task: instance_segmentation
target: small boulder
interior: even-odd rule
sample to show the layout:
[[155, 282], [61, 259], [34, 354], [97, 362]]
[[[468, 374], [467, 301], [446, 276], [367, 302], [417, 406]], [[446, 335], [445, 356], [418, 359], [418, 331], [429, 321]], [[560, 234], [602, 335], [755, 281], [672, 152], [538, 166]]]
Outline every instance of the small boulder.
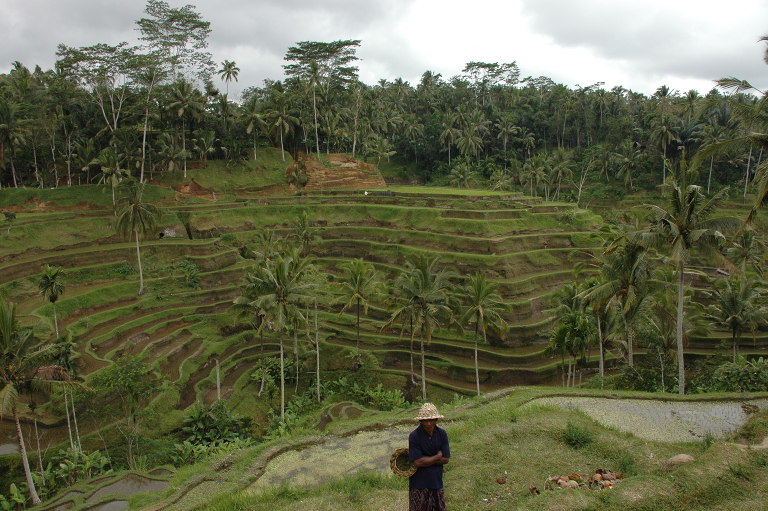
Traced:
[[679, 454], [668, 459], [664, 463], [664, 468], [676, 468], [684, 464], [695, 461], [692, 456], [685, 454]]

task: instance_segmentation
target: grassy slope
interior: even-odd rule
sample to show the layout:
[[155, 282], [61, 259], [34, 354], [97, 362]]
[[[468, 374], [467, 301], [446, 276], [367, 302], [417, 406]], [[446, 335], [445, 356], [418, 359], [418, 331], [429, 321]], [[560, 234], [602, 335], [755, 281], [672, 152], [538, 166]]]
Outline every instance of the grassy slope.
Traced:
[[[440, 407], [447, 418], [443, 423], [451, 438], [453, 456], [445, 475], [447, 505], [452, 510], [484, 509], [490, 505], [482, 499], [501, 498], [495, 505], [502, 509], [533, 510], [703, 510], [715, 509], [735, 511], [759, 509], [768, 493], [768, 452], [746, 450], [726, 441], [675, 444], [650, 441], [604, 427], [583, 413], [533, 405], [519, 408], [533, 398], [563, 391], [549, 388], [527, 388], [498, 399], [471, 400]], [[225, 511], [245, 509], [275, 511], [301, 509], [337, 511], [376, 510], [406, 510], [407, 480], [379, 473], [357, 474], [330, 480], [316, 488], [295, 487], [287, 479], [284, 486], [258, 492], [244, 490], [257, 477], [252, 467], [259, 464], [266, 450], [280, 444], [271, 443], [249, 449], [229, 458], [232, 468], [214, 475], [210, 469], [220, 465], [216, 460], [181, 469], [172, 482], [177, 490], [134, 499], [135, 508], [159, 509], [185, 491], [191, 489], [188, 494], [169, 509], [187, 509]], [[626, 477], [611, 490], [543, 490], [548, 476], [574, 473], [591, 474], [597, 467], [623, 473]], [[332, 433], [343, 435], [347, 432], [406, 421], [413, 415], [412, 411], [374, 412], [355, 420], [331, 422]], [[572, 448], [565, 442], [565, 431], [569, 424], [585, 430], [593, 441], [583, 448]], [[694, 456], [695, 462], [676, 469], [665, 469], [662, 463], [667, 459], [682, 452]], [[201, 475], [211, 477], [217, 482], [199, 493], [192, 488]], [[295, 435], [281, 443], [297, 445], [307, 441], [306, 437]], [[621, 397], [659, 398], [652, 395], [621, 393]], [[543, 494], [534, 497], [529, 491], [530, 485], [539, 488]], [[508, 484], [500, 485], [495, 480], [506, 473]], [[339, 453], [356, 457], [362, 453]], [[664, 396], [675, 401], [677, 396]]]

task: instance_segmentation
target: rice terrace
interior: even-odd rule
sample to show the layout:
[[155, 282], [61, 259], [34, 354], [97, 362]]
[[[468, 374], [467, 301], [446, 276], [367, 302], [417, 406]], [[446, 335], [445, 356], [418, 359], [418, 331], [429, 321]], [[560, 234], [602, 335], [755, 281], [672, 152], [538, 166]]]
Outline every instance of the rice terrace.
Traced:
[[150, 0], [136, 26], [140, 44], [59, 45], [52, 71], [15, 62], [0, 84], [0, 510], [406, 510], [409, 483], [389, 470], [392, 452], [407, 445], [420, 405], [436, 403], [453, 452], [444, 474], [447, 509], [604, 510], [762, 510], [768, 494], [768, 287], [764, 279], [768, 182], [766, 94], [740, 78], [722, 78], [705, 94], [659, 88], [650, 96], [619, 87], [572, 87], [523, 74], [517, 63], [470, 62], [454, 78], [427, 71], [415, 85], [401, 79], [364, 84], [358, 75], [360, 39], [297, 42], [284, 53], [284, 76], [229, 96], [241, 70], [233, 60], [215, 64], [206, 49], [211, 26], [195, 7]]

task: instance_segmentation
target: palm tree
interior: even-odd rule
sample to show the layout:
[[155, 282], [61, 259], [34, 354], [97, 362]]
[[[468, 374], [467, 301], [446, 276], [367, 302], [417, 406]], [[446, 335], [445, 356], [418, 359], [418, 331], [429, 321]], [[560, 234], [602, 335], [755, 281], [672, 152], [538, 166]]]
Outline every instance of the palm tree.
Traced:
[[12, 303], [0, 302], [0, 384], [0, 416], [10, 413], [14, 419], [17, 439], [27, 486], [33, 505], [39, 505], [41, 501], [37, 493], [29, 465], [26, 448], [19, 420], [18, 399], [20, 392], [27, 389], [54, 384], [65, 384], [69, 379], [65, 370], [58, 366], [49, 364], [58, 348], [51, 343], [38, 347], [30, 329], [20, 328], [16, 316], [16, 305]]
[[474, 322], [474, 354], [476, 389], [477, 395], [480, 396], [480, 387], [478, 353], [478, 329], [482, 332], [483, 343], [487, 345], [487, 327], [500, 328], [506, 324], [500, 314], [508, 308], [503, 302], [494, 285], [489, 282], [483, 274], [478, 273], [470, 277], [463, 290], [464, 311], [461, 320], [462, 325]]
[[240, 70], [234, 61], [230, 61], [225, 59], [222, 63], [222, 68], [218, 72], [221, 78], [226, 84], [226, 94], [228, 97], [228, 87], [229, 83], [233, 78], [237, 83]]
[[728, 260], [738, 267], [742, 275], [746, 274], [747, 267], [748, 263], [756, 273], [761, 277], [763, 276], [762, 260], [766, 245], [754, 231], [747, 226], [739, 232], [737, 236], [726, 250], [726, 256]]
[[445, 269], [437, 270], [438, 258], [431, 259], [421, 259], [415, 262], [406, 261], [406, 268], [399, 279], [403, 297], [408, 297], [407, 302], [412, 302], [409, 308], [413, 316], [413, 330], [421, 330], [420, 346], [421, 360], [422, 399], [426, 400], [425, 349], [425, 342], [430, 343], [434, 331], [450, 317], [452, 311], [450, 305], [452, 283], [450, 281], [454, 273]]
[[507, 151], [507, 145], [511, 137], [520, 133], [520, 127], [516, 126], [509, 118], [501, 118], [496, 122], [495, 126], [498, 131], [497, 138], [501, 139], [503, 144], [503, 150], [504, 168], [506, 168], [508, 158]]
[[246, 134], [252, 135], [253, 153], [254, 162], [256, 159], [256, 136], [259, 129], [263, 129], [267, 127], [264, 114], [261, 110], [261, 106], [257, 98], [253, 97], [246, 103], [240, 111], [240, 116], [246, 125]]
[[112, 195], [113, 214], [116, 215], [116, 202], [115, 191], [123, 179], [129, 177], [129, 173], [127, 169], [120, 169], [119, 157], [112, 148], [105, 148], [100, 151], [98, 156], [90, 161], [88, 165], [98, 165], [101, 171], [98, 177], [98, 184], [109, 184]]
[[367, 263], [361, 258], [357, 258], [343, 265], [345, 273], [345, 278], [341, 283], [342, 296], [346, 303], [342, 306], [341, 314], [349, 308], [356, 304], [356, 354], [359, 364], [360, 360], [360, 313], [362, 307], [364, 314], [367, 314], [370, 300], [377, 294], [380, 278], [380, 276], [371, 263]]
[[268, 123], [277, 134], [279, 134], [282, 159], [285, 162], [284, 140], [284, 136], [293, 132], [294, 128], [299, 122], [297, 118], [288, 110], [287, 104], [283, 103], [276, 109], [271, 110], [267, 113]]
[[718, 326], [727, 328], [731, 331], [733, 350], [733, 362], [737, 361], [738, 346], [742, 331], [748, 329], [755, 331], [768, 320], [768, 308], [764, 305], [767, 291], [760, 282], [749, 278], [741, 278], [732, 277], [716, 281], [712, 294], [714, 300], [704, 311], [704, 316]]
[[460, 160], [454, 165], [449, 174], [449, 184], [457, 188], [469, 188], [474, 185], [477, 175], [465, 159]]
[[187, 166], [186, 164], [188, 152], [186, 146], [186, 132], [187, 118], [199, 119], [202, 111], [204, 102], [199, 92], [188, 82], [182, 79], [177, 82], [171, 89], [171, 101], [168, 107], [175, 111], [177, 117], [181, 119], [182, 123], [182, 147], [184, 176], [185, 180], [187, 176]]
[[569, 356], [567, 380], [564, 373], [565, 386], [575, 385], [576, 374], [575, 370], [577, 359], [584, 358], [587, 347], [592, 343], [595, 336], [595, 324], [590, 314], [585, 311], [586, 300], [579, 284], [574, 283], [563, 286], [556, 294], [556, 301], [557, 305], [553, 312], [558, 319], [555, 327], [550, 334], [550, 344], [548, 351], [559, 354], [564, 361], [565, 354]]
[[143, 200], [144, 185], [133, 180], [129, 180], [124, 183], [124, 195], [122, 199], [122, 206], [117, 217], [116, 230], [121, 234], [134, 237], [136, 246], [137, 260], [140, 280], [139, 295], [144, 294], [144, 282], [140, 248], [140, 236], [144, 236], [155, 229], [160, 216], [160, 210], [154, 205]]
[[441, 124], [442, 130], [439, 139], [440, 143], [446, 145], [448, 153], [448, 164], [451, 165], [451, 147], [455, 144], [456, 140], [460, 137], [461, 133], [455, 126], [457, 119], [456, 115], [452, 113], [449, 113], [445, 115], [443, 123]]
[[285, 376], [284, 353], [284, 336], [295, 323], [304, 322], [305, 318], [302, 313], [302, 304], [308, 303], [312, 293], [313, 285], [305, 280], [310, 264], [309, 259], [300, 257], [298, 250], [294, 249], [276, 258], [273, 263], [258, 266], [249, 274], [250, 288], [234, 303], [249, 306], [255, 315], [259, 317], [259, 331], [266, 327], [278, 334], [280, 346], [281, 421], [285, 421]]
[[602, 263], [601, 276], [597, 284], [583, 292], [582, 296], [586, 302], [605, 303], [606, 308], [616, 308], [620, 313], [624, 332], [628, 366], [634, 367], [634, 342], [636, 326], [643, 318], [643, 311], [646, 307], [651, 296], [651, 266], [646, 254], [645, 248], [637, 243], [627, 242], [610, 248]]
[[650, 136], [652, 142], [654, 142], [661, 146], [662, 150], [663, 170], [662, 183], [666, 181], [667, 177], [667, 150], [670, 144], [678, 140], [677, 136], [673, 131], [668, 119], [662, 117], [654, 125]]
[[56, 338], [59, 338], [59, 331], [56, 312], [56, 302], [58, 298], [64, 291], [65, 287], [61, 280], [65, 274], [61, 267], [53, 266], [46, 264], [38, 282], [38, 288], [42, 294], [46, 296], [52, 305], [54, 320]]
[[683, 333], [684, 316], [683, 309], [683, 301], [685, 289], [685, 271], [687, 262], [691, 252], [696, 249], [712, 249], [726, 240], [722, 230], [739, 227], [739, 222], [733, 218], [711, 218], [720, 202], [726, 197], [727, 187], [709, 198], [705, 197], [699, 186], [694, 185], [682, 186], [671, 180], [667, 185], [667, 206], [645, 205], [655, 219], [650, 228], [634, 233], [629, 240], [647, 247], [669, 250], [669, 261], [676, 265], [678, 282], [677, 317], [676, 327], [679, 394], [685, 394], [685, 375]]
[[307, 87], [312, 89], [312, 100], [314, 119], [314, 128], [316, 144], [316, 153], [319, 162], [320, 158], [318, 124], [318, 114], [316, 92], [317, 87], [320, 85], [322, 76], [320, 66], [316, 60], [312, 60], [309, 64], [309, 70]]

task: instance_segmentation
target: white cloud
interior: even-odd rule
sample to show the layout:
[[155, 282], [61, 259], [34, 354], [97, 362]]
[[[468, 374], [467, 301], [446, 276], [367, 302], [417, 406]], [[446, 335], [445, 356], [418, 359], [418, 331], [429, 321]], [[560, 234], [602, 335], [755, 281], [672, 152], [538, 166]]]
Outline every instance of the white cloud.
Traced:
[[[248, 86], [260, 86], [264, 78], [281, 79], [285, 50], [300, 40], [362, 39], [359, 64], [361, 79], [368, 83], [400, 77], [415, 85], [425, 70], [441, 73], [445, 79], [460, 73], [467, 61], [517, 62], [524, 76], [546, 76], [570, 86], [589, 85], [600, 81], [651, 94], [661, 83], [681, 91], [693, 88], [706, 93], [717, 78], [731, 75], [747, 79], [760, 88], [768, 88], [768, 67], [762, 61], [764, 46], [756, 41], [765, 34], [768, 4], [761, 0], [741, 0], [735, 5], [709, 0], [487, 0], [279, 0], [267, 1], [229, 0], [200, 0], [194, 2], [203, 18], [211, 22], [210, 50], [216, 62], [233, 59], [241, 69], [238, 83], [230, 83], [231, 96]], [[27, 0], [7, 3], [0, 18], [0, 72], [7, 72], [14, 61], [51, 68], [58, 42], [73, 46], [136, 40], [135, 21], [144, 15], [142, 0]], [[173, 7], [185, 3], [171, 0]]]

